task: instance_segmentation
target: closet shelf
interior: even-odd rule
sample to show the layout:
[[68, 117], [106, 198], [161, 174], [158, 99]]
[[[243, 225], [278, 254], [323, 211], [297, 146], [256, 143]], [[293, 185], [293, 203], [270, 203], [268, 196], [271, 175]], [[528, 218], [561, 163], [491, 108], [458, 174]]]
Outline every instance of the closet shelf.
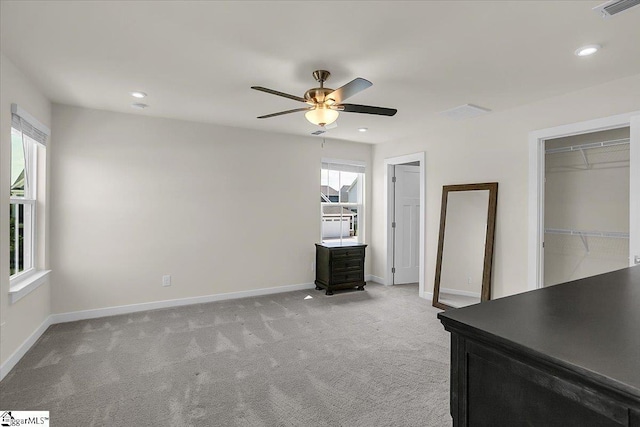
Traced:
[[601, 148], [629, 144], [631, 139], [625, 137], [624, 139], [620, 139], [598, 142], [581, 144], [572, 146], [555, 148], [547, 149], [545, 151], [546, 154], [552, 154], [570, 152], [587, 150], [588, 149]]
[[629, 233], [619, 232], [612, 232], [590, 231], [581, 230], [565, 229], [545, 229], [545, 233], [554, 234], [571, 235], [580, 237], [586, 252], [590, 253], [589, 243], [587, 238], [590, 237], [613, 238], [629, 239]]
[[560, 234], [590, 237], [618, 238], [629, 238], [629, 233], [621, 232], [613, 232], [591, 231], [584, 230], [564, 229], [558, 229], [548, 228], [550, 229], [545, 229], [545, 233], [554, 234]]

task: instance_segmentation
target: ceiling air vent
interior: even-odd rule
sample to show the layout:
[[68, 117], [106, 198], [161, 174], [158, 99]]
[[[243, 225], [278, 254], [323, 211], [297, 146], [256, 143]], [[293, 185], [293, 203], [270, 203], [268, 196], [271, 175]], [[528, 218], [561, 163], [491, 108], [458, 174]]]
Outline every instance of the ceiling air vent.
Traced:
[[338, 121], [331, 123], [313, 132], [311, 132], [311, 136], [312, 135], [318, 136], [327, 132], [332, 129], [338, 128], [336, 127], [338, 126], [337, 122]]
[[445, 111], [439, 113], [454, 120], [460, 120], [475, 117], [489, 113], [492, 110], [485, 108], [481, 107], [471, 104], [467, 104]]
[[608, 18], [612, 16], [628, 10], [633, 7], [640, 5], [640, 0], [611, 0], [596, 7], [592, 9], [601, 14], [603, 18]]

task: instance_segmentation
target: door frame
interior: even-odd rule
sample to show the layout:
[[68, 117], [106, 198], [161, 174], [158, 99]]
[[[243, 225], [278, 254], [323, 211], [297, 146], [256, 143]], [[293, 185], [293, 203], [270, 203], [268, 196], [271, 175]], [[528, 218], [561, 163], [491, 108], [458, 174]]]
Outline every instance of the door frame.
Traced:
[[393, 187], [389, 185], [393, 166], [419, 161], [420, 186], [419, 251], [419, 296], [423, 298], [428, 298], [425, 294], [425, 256], [426, 250], [425, 241], [426, 219], [425, 215], [426, 209], [426, 152], [418, 152], [416, 153], [384, 159], [384, 204], [386, 208], [384, 212], [384, 222], [386, 230], [385, 237], [385, 245], [387, 249], [387, 258], [384, 284], [388, 286], [393, 285], [393, 276], [392, 272], [393, 260], [393, 230], [390, 219], [393, 215], [393, 201], [391, 192]]
[[[640, 110], [618, 115], [538, 130], [529, 133], [529, 181], [528, 204], [528, 272], [527, 289], [532, 290], [544, 287], [544, 253], [542, 245], [544, 238], [544, 191], [545, 169], [545, 141], [551, 139], [619, 128], [624, 127], [630, 127], [630, 163], [637, 166], [630, 168], [630, 194], [640, 194]], [[635, 200], [630, 200], [630, 249], [640, 247], [640, 224], [632, 218], [640, 218], [640, 197], [635, 197]], [[630, 250], [630, 259], [634, 255]]]

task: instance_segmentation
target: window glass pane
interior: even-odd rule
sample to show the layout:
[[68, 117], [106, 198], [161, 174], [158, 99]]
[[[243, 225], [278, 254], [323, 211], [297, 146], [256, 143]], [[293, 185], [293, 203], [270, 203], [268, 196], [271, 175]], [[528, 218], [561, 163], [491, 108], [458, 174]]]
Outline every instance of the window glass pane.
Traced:
[[33, 205], [29, 204], [10, 204], [10, 234], [9, 238], [10, 250], [10, 276], [33, 268], [33, 253], [32, 249], [33, 241]]
[[325, 205], [322, 206], [322, 242], [358, 242], [359, 227], [358, 216], [358, 207], [345, 207], [337, 205]]
[[321, 174], [321, 184], [322, 202], [331, 202], [335, 203], [339, 202], [339, 198], [340, 172], [326, 169], [322, 169]]
[[320, 189], [321, 193], [321, 202], [328, 202], [330, 201], [326, 195], [328, 191], [328, 169], [321, 168], [321, 185]]
[[329, 202], [358, 203], [358, 196], [359, 178], [362, 174], [351, 172], [346, 172], [327, 169], [321, 169], [321, 190], [322, 196], [321, 198], [323, 202]]
[[347, 208], [352, 212], [352, 217], [350, 227], [350, 233], [349, 237], [350, 241], [358, 242], [360, 230], [359, 225], [359, 216], [358, 214], [359, 208], [354, 207]]
[[340, 172], [341, 175], [340, 202], [347, 203], [358, 203], [358, 181], [360, 174], [349, 172]]
[[20, 132], [12, 128], [11, 139], [11, 190], [10, 197], [25, 197], [25, 191], [26, 173], [25, 168], [25, 151], [23, 145], [22, 136]]
[[13, 275], [24, 270], [24, 257], [22, 249], [24, 238], [24, 212], [23, 205], [11, 204], [10, 207], [10, 275]]

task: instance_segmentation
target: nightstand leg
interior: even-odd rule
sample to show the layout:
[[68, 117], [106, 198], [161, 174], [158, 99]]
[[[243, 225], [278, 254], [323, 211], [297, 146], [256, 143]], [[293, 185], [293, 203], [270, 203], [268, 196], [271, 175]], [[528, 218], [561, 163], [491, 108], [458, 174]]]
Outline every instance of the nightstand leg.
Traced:
[[315, 286], [315, 290], [322, 290], [322, 287], [321, 287], [317, 285]]
[[328, 289], [327, 290], [325, 294], [328, 295], [333, 295], [333, 291]]

